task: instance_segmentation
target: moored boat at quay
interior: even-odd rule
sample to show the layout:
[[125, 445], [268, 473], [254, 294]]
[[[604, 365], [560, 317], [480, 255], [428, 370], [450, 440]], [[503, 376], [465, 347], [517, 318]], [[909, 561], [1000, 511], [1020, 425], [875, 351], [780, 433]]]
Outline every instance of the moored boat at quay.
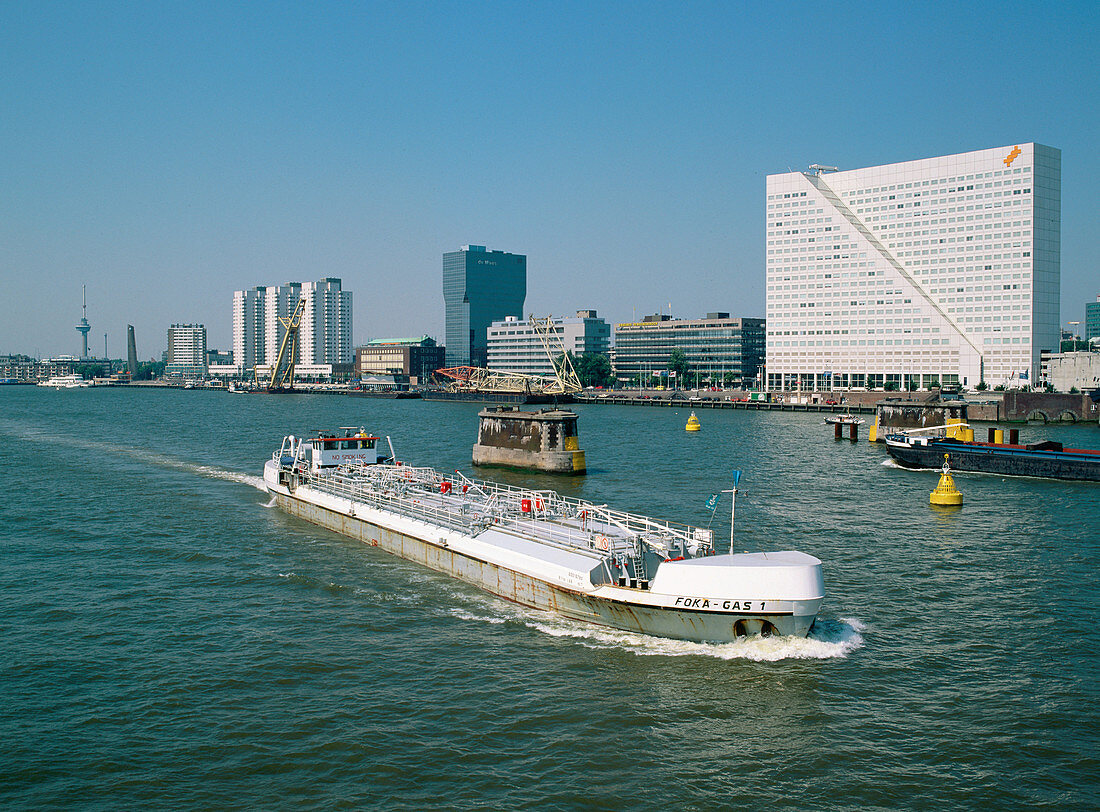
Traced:
[[[899, 464], [907, 468], [938, 469], [942, 466], [945, 454], [949, 454], [949, 462], [951, 470], [1002, 475], [1073, 480], [1100, 481], [1100, 450], [1065, 448], [1060, 442], [1049, 441], [1027, 444], [980, 442], [947, 436], [929, 436], [926, 430], [913, 430], [886, 436], [887, 451]], [[941, 430], [949, 427], [934, 427]]]
[[850, 412], [842, 415], [831, 415], [824, 418], [825, 424], [842, 425], [861, 425], [865, 423], [865, 419], [851, 415]]
[[279, 507], [289, 513], [462, 580], [523, 606], [554, 612], [574, 620], [657, 636], [703, 642], [728, 642], [750, 634], [807, 636], [825, 596], [820, 560], [797, 551], [719, 554], [714, 550], [712, 530], [660, 521], [564, 496], [550, 490], [523, 489], [398, 463], [392, 453], [379, 455], [377, 438], [361, 432], [332, 433], [311, 438], [286, 437], [264, 468], [264, 483]]
[[86, 388], [93, 385], [91, 381], [87, 381], [80, 374], [70, 374], [72, 375], [55, 376], [45, 381], [40, 381], [37, 385], [41, 387], [49, 387], [59, 389]]

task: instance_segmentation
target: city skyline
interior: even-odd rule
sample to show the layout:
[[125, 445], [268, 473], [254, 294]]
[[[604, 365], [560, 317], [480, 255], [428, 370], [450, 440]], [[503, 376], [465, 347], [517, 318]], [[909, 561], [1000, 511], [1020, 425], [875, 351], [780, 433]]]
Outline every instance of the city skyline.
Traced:
[[614, 324], [670, 308], [680, 318], [717, 310], [765, 316], [765, 176], [817, 162], [854, 169], [1034, 141], [1063, 151], [1060, 322], [1079, 321], [1098, 293], [1094, 258], [1100, 220], [1090, 181], [1100, 163], [1089, 137], [1097, 125], [1096, 88], [1079, 78], [1097, 74], [1096, 22], [1089, 6], [1071, 3], [1043, 10], [1005, 3], [913, 15], [900, 4], [799, 11], [797, 23], [777, 23], [765, 10], [703, 5], [670, 18], [660, 5], [540, 8], [487, 5], [434, 9], [323, 6], [316, 10], [106, 5], [0, 9], [0, 58], [7, 123], [0, 135], [0, 270], [10, 302], [0, 322], [0, 354], [79, 355], [80, 287], [87, 284], [90, 352], [97, 355], [106, 332], [116, 356], [123, 352], [127, 323], [135, 326], [139, 357], [159, 356], [168, 324], [206, 323], [210, 347], [229, 348], [233, 327], [224, 302], [256, 280], [337, 277], [358, 297], [353, 342], [413, 332], [444, 336], [444, 305], [438, 282], [440, 254], [473, 242], [528, 256], [528, 312], [561, 316], [592, 306]]

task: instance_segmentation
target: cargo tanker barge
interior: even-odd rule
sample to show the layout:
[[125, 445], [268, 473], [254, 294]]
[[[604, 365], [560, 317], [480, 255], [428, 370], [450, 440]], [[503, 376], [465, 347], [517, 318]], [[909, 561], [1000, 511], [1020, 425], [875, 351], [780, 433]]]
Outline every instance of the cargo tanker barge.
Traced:
[[378, 439], [360, 432], [304, 438], [288, 436], [264, 467], [264, 483], [280, 508], [293, 515], [472, 584], [492, 594], [527, 607], [554, 612], [574, 620], [650, 635], [703, 642], [728, 642], [750, 634], [806, 636], [825, 597], [821, 563], [816, 557], [795, 551], [717, 554], [711, 530], [664, 522], [567, 497], [550, 490], [528, 490], [407, 465], [378, 452]]
[[[944, 436], [922, 436], [921, 432], [930, 430], [916, 429], [886, 436], [886, 447], [889, 454], [903, 467], [921, 469], [938, 469], [944, 463], [944, 454], [948, 454], [951, 470], [1002, 475], [1073, 480], [1100, 481], [1100, 450], [1065, 448], [1060, 442], [1048, 441], [1023, 445], [972, 441]], [[931, 430], [954, 429], [958, 426], [935, 427]]]

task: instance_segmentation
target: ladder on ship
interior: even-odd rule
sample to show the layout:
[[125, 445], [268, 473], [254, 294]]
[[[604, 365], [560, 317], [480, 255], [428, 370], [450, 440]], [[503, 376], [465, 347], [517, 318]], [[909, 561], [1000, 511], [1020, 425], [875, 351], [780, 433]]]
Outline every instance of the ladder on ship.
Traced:
[[647, 571], [645, 563], [645, 546], [641, 539], [639, 538], [635, 540], [635, 550], [631, 560], [631, 570], [640, 588], [648, 588], [648, 580]]

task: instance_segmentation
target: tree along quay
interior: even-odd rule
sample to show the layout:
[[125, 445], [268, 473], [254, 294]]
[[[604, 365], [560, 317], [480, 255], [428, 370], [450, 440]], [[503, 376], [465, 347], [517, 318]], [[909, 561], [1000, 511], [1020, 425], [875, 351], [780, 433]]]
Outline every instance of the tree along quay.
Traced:
[[[941, 397], [938, 393], [844, 392], [801, 394], [785, 393], [808, 402], [786, 402], [770, 399], [780, 396], [768, 393], [768, 400], [749, 400], [747, 392], [733, 396], [702, 392], [696, 395], [688, 395], [680, 391], [658, 391], [648, 395], [638, 391], [604, 390], [597, 394], [586, 392], [559, 398], [559, 402], [664, 407], [689, 407], [693, 409], [733, 409], [763, 411], [874, 414], [879, 403], [904, 400], [922, 400], [933, 404]], [[973, 422], [1100, 424], [1100, 406], [1089, 393], [983, 392], [964, 400], [968, 409], [968, 420]], [[417, 390], [390, 392], [349, 389], [344, 386], [312, 386], [295, 388], [295, 393], [308, 394], [350, 395], [387, 398], [419, 398], [423, 393]], [[158, 381], [136, 381], [127, 384], [109, 383], [114, 388], [158, 388], [183, 389], [183, 385]], [[481, 400], [489, 403], [510, 400], [508, 396], [490, 393]], [[195, 386], [196, 391], [226, 391], [225, 387]], [[434, 392], [435, 399], [447, 399]]]
[[671, 395], [642, 396], [638, 395], [609, 395], [603, 396], [575, 395], [574, 399], [576, 403], [646, 406], [657, 407], [688, 407], [692, 409], [732, 409], [797, 412], [849, 413], [875, 413], [875, 406], [858, 404], [792, 403], [743, 400], [728, 400], [716, 398], [699, 397], [694, 399], [675, 393]]

